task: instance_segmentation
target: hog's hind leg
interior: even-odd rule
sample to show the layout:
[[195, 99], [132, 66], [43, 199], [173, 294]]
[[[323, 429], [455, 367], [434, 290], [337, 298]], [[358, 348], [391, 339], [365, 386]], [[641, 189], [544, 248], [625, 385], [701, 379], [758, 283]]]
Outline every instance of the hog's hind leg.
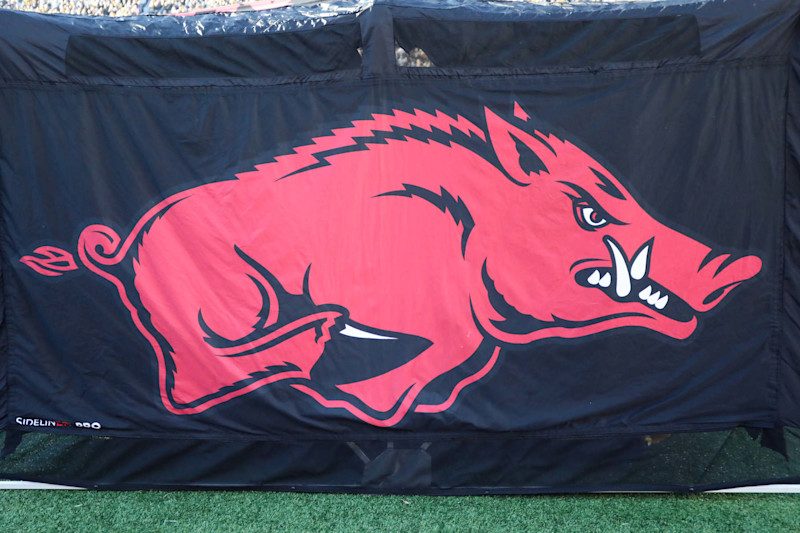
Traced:
[[[171, 247], [168, 263], [164, 261], [154, 238], [140, 252], [135, 283], [143, 305], [150, 315], [153, 328], [165, 339], [170, 348], [161, 352], [163, 375], [161, 381], [162, 399], [169, 410], [185, 413], [198, 412], [271, 382], [292, 377], [305, 378], [323, 350], [325, 339], [321, 332], [327, 332], [339, 315], [335, 312], [311, 314], [289, 321], [282, 320], [279, 294], [285, 293], [277, 280], [264, 268], [233, 245], [226, 251], [212, 250], [206, 242], [181, 247], [179, 254]], [[202, 262], [197, 257], [214, 259]]]

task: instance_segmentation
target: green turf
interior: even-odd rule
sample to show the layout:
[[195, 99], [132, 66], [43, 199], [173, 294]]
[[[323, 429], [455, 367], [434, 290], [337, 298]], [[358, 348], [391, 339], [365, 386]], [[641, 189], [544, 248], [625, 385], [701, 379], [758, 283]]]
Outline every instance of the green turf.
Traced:
[[800, 531], [800, 495], [734, 495], [726, 494], [672, 495], [613, 495], [494, 497], [352, 496], [253, 492], [97, 492], [72, 491], [1, 491], [0, 496], [0, 528], [5, 532], [136, 532], [157, 531], [180, 532], [356, 532], [360, 531], [459, 532], [620, 532], [763, 533]]

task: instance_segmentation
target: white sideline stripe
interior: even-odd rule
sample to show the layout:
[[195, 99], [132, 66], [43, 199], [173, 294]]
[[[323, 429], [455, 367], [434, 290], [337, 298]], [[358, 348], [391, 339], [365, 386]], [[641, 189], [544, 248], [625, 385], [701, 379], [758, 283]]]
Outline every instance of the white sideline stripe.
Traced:
[[[800, 484], [775, 484], [771, 485], [739, 487], [736, 488], [707, 491], [707, 493], [800, 493]], [[76, 487], [52, 484], [21, 481], [10, 481], [0, 480], [0, 490], [17, 490], [21, 489], [28, 490], [86, 490], [80, 487]], [[645, 492], [631, 492], [634, 493], [647, 493]]]
[[0, 490], [17, 490], [21, 489], [28, 490], [40, 490], [44, 489], [51, 490], [86, 490], [80, 487], [76, 487], [44, 483], [22, 481], [0, 480]]
[[800, 484], [774, 484], [772, 485], [755, 486], [741, 487], [711, 491], [707, 492], [722, 493], [800, 493]]

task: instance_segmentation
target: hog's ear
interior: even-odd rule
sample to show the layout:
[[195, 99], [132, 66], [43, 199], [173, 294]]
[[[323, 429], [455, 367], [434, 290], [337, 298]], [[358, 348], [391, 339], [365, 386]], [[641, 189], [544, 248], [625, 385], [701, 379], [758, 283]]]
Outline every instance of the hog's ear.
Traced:
[[548, 173], [548, 163], [555, 159], [555, 153], [545, 140], [530, 134], [508, 123], [486, 107], [485, 112], [488, 133], [491, 144], [502, 167], [515, 183], [522, 185], [526, 185], [531, 183], [543, 173]]

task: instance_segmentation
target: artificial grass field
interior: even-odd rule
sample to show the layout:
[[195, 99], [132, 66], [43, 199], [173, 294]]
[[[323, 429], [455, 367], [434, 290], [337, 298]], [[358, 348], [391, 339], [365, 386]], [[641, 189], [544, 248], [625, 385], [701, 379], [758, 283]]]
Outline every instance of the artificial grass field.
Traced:
[[341, 495], [255, 492], [113, 492], [10, 490], [0, 492], [0, 530], [4, 532], [186, 532], [356, 532], [364, 531], [453, 532], [626, 532], [759, 533], [800, 531], [800, 494], [709, 494], [533, 496], [520, 497], [500, 496], [452, 497]]

